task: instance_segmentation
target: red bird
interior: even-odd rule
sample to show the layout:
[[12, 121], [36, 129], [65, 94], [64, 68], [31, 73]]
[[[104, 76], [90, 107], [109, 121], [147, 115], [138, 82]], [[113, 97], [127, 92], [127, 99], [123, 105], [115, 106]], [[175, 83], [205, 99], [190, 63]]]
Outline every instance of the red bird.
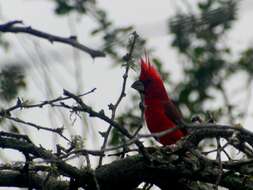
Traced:
[[[182, 115], [170, 98], [167, 93], [160, 75], [159, 74], [155, 67], [151, 65], [149, 60], [146, 56], [145, 60], [143, 59], [140, 60], [141, 68], [141, 72], [138, 81], [135, 81], [132, 85], [132, 87], [144, 95], [144, 114], [147, 126], [151, 133], [155, 133], [164, 131], [168, 129], [173, 128], [183, 120]], [[179, 130], [179, 129], [175, 131], [164, 135], [158, 138], [159, 142], [164, 145], [169, 145], [174, 144], [181, 138], [188, 133], [184, 130]]]

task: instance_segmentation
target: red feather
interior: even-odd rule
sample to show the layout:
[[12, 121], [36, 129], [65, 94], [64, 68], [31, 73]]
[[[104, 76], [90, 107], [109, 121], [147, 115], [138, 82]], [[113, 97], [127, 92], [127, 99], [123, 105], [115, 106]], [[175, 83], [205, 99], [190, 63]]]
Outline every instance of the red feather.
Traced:
[[[160, 75], [159, 74], [155, 67], [151, 65], [149, 59], [145, 55], [145, 60], [143, 59], [140, 60], [141, 67], [141, 71], [139, 79], [144, 85], [144, 105], [145, 103], [144, 113], [147, 126], [151, 133], [155, 133], [164, 131], [170, 128], [174, 128], [182, 119], [182, 115], [170, 98], [167, 93]], [[174, 144], [181, 138], [186, 135], [186, 131], [182, 130], [177, 130], [167, 134], [157, 139], [162, 145], [169, 145]]]

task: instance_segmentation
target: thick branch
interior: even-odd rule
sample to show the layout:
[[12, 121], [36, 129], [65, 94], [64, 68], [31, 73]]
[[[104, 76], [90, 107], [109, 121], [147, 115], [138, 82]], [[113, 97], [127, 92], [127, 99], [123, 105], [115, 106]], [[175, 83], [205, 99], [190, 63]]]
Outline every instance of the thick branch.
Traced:
[[18, 139], [17, 137], [13, 138], [13, 137], [8, 135], [9, 133], [0, 132], [0, 147], [3, 148], [7, 148], [19, 151], [23, 153], [30, 154], [34, 156], [34, 158], [40, 158], [44, 160], [45, 162], [54, 163], [57, 165], [62, 174], [66, 176], [78, 177], [80, 176], [79, 171], [78, 169], [66, 163], [59, 159], [53, 154], [48, 150], [44, 149], [43, 147], [39, 147], [35, 146], [32, 142], [25, 140], [23, 137]]
[[36, 174], [29, 174], [29, 179], [28, 176], [24, 173], [13, 171], [0, 171], [0, 186], [9, 187], [24, 187], [22, 188], [28, 187], [37, 189], [56, 190], [54, 189], [61, 190], [65, 190], [69, 189], [69, 184], [67, 181], [63, 181], [52, 178], [46, 179]]
[[[140, 156], [136, 156], [128, 157], [122, 160], [116, 161], [110, 164], [102, 166], [96, 170], [96, 175], [101, 189], [106, 190], [112, 190], [116, 189], [127, 190], [131, 189], [135, 187], [143, 181], [155, 184], [165, 189], [171, 187], [171, 184], [183, 178], [184, 179], [194, 181], [200, 181], [215, 184], [219, 170], [219, 166], [212, 161], [211, 160], [204, 162], [198, 159], [194, 155], [183, 157], [185, 156], [179, 157], [178, 154], [174, 154], [162, 153], [159, 149], [154, 153], [152, 153], [152, 157], [154, 158], [153, 162], [149, 164]], [[241, 190], [246, 189], [253, 189], [253, 180], [245, 176], [236, 174], [232, 172], [230, 173], [228, 172], [223, 175], [220, 180], [220, 185], [228, 188]]]

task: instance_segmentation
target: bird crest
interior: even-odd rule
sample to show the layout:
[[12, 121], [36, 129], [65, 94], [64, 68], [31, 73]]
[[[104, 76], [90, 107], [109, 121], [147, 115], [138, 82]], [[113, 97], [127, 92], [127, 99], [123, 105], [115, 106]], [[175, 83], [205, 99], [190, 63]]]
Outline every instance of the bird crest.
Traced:
[[139, 62], [141, 66], [141, 69], [140, 80], [147, 80], [152, 78], [156, 79], [161, 80], [161, 76], [159, 74], [157, 70], [150, 62], [150, 60], [146, 52], [145, 53], [145, 57], [140, 59], [140, 62]]

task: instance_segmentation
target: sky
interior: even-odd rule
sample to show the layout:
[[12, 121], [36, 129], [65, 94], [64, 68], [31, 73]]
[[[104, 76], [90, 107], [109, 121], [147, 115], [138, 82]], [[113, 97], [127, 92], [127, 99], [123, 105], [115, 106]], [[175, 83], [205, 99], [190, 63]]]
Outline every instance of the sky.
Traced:
[[[48, 95], [48, 90], [43, 79], [38, 76], [42, 74], [52, 80], [52, 85], [54, 93], [54, 97], [61, 95], [63, 87], [74, 92], [78, 88], [82, 93], [96, 87], [97, 91], [84, 99], [96, 109], [104, 109], [106, 113], [110, 113], [107, 108], [108, 104], [115, 101], [119, 94], [122, 82], [123, 69], [119, 67], [111, 69], [111, 60], [107, 57], [94, 60], [82, 52], [73, 52], [73, 48], [60, 44], [51, 44], [44, 40], [39, 40], [30, 36], [24, 35], [6, 34], [6, 37], [12, 41], [13, 46], [12, 50], [8, 52], [0, 51], [0, 55], [3, 60], [12, 62], [17, 58], [26, 62], [28, 70], [32, 70], [28, 77], [29, 83], [27, 90], [22, 92], [24, 97], [28, 95], [35, 101], [44, 100]], [[176, 51], [169, 47], [169, 43], [173, 37], [167, 35], [167, 19], [175, 14], [176, 10], [186, 8], [182, 6], [183, 0], [177, 1], [164, 1], [130, 0], [126, 1], [118, 0], [98, 0], [98, 5], [103, 8], [108, 12], [110, 18], [119, 26], [134, 25], [139, 34], [148, 40], [148, 46], [157, 50], [153, 53], [166, 63], [167, 70], [173, 71], [172, 80], [178, 80], [182, 79], [179, 64], [180, 59]], [[53, 15], [54, 5], [50, 0], [0, 0], [0, 14], [1, 22], [13, 20], [23, 20], [26, 25], [30, 25], [37, 29], [61, 36], [69, 36], [75, 33], [81, 43], [93, 48], [99, 47], [99, 40], [91, 38], [87, 34], [94, 26], [93, 20], [85, 18], [81, 19], [74, 27], [75, 31], [71, 30], [72, 21], [77, 19], [73, 16], [60, 18]], [[233, 28], [226, 38], [228, 43], [232, 46], [235, 52], [239, 52], [244, 48], [253, 44], [253, 27], [251, 24], [253, 17], [253, 0], [243, 0], [240, 5], [238, 19]], [[40, 110], [36, 110], [35, 116], [31, 120], [38, 121], [43, 124], [48, 125], [46, 119], [41, 117]], [[74, 83], [76, 73], [80, 73], [83, 84], [81, 87]], [[46, 70], [37, 68], [37, 63], [50, 65]], [[46, 143], [49, 147], [52, 142], [45, 142], [45, 138], [39, 138], [38, 143]], [[131, 80], [127, 83], [127, 93], [134, 93], [130, 88]], [[100, 127], [106, 124], [93, 120], [94, 123]], [[248, 127], [252, 120], [252, 116], [244, 124]], [[45, 60], [42, 59], [43, 55], [52, 55]], [[123, 103], [122, 110], [127, 104], [127, 98]], [[139, 73], [131, 72], [130, 77], [135, 76]], [[80, 57], [75, 62], [72, 57]], [[95, 132], [87, 129], [87, 134]], [[72, 64], [78, 64], [78, 69], [74, 66]], [[57, 120], [52, 122], [60, 125]], [[197, 2], [188, 0], [187, 2], [193, 2]], [[240, 82], [238, 79], [235, 83]], [[88, 146], [93, 147], [90, 143]], [[46, 133], [41, 133], [46, 136]]]

